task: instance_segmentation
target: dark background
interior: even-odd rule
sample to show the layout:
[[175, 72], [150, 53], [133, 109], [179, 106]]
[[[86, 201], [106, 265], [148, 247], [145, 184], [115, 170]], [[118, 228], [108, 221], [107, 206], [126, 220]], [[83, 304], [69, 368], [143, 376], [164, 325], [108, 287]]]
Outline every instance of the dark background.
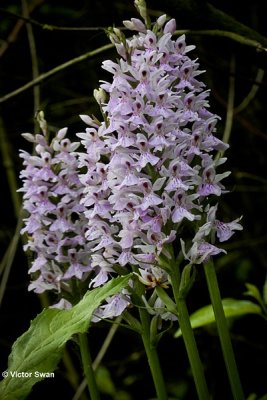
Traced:
[[[219, 282], [223, 297], [245, 299], [246, 283], [252, 283], [263, 295], [267, 269], [266, 245], [267, 241], [266, 217], [267, 209], [267, 131], [266, 127], [267, 87], [267, 2], [263, 0], [248, 2], [241, 1], [167, 0], [163, 2], [150, 0], [146, 2], [152, 19], [164, 13], [176, 18], [178, 30], [190, 29], [186, 43], [197, 45], [190, 57], [198, 57], [202, 69], [207, 71], [201, 77], [211, 90], [210, 102], [212, 111], [223, 117], [218, 126], [218, 136], [222, 137], [225, 126], [230, 79], [234, 87], [234, 107], [238, 106], [256, 84], [257, 90], [248, 105], [240, 112], [234, 113], [227, 164], [232, 173], [226, 183], [230, 192], [221, 198], [221, 209], [225, 220], [231, 220], [243, 215], [244, 230], [233, 237], [227, 245], [228, 255], [218, 258], [217, 265]], [[43, 110], [52, 132], [67, 125], [71, 135], [84, 128], [79, 119], [79, 114], [99, 114], [92, 94], [100, 79], [111, 79], [101, 68], [102, 60], [116, 57], [114, 50], [106, 51], [62, 70], [40, 83], [40, 99], [35, 101], [32, 87], [6, 100], [4, 96], [33, 80], [32, 59], [29, 42], [29, 32], [24, 21], [12, 14], [23, 15], [22, 4], [19, 0], [0, 0], [0, 102], [1, 160], [0, 165], [1, 181], [0, 254], [2, 265], [6, 266], [4, 257], [15, 233], [20, 198], [13, 194], [15, 186], [20, 187], [19, 174], [22, 165], [17, 153], [21, 147], [31, 152], [30, 145], [21, 138], [21, 132], [37, 132], [34, 115], [38, 109]], [[25, 3], [31, 18], [41, 24], [77, 28], [122, 26], [122, 20], [138, 16], [132, 1], [114, 0], [105, 1], [89, 0], [37, 0], [31, 2]], [[42, 308], [38, 296], [27, 291], [29, 279], [27, 262], [20, 240], [12, 253], [14, 257], [0, 310], [0, 371], [6, 370], [7, 358], [12, 344], [28, 327], [30, 322]], [[104, 361], [105, 372], [109, 371], [110, 379], [102, 378], [103, 388], [110, 380], [116, 386], [116, 395], [103, 395], [103, 399], [147, 400], [153, 397], [154, 393], [140, 339], [134, 334], [122, 329], [117, 333]], [[252, 399], [259, 399], [267, 393], [266, 373], [267, 369], [266, 319], [257, 315], [247, 315], [231, 323], [231, 335], [246, 396], [256, 394]], [[89, 30], [44, 29], [41, 25], [31, 24], [36, 49], [37, 75], [42, 74], [69, 60], [109, 43], [109, 39], [103, 29]], [[194, 386], [182, 340], [174, 339], [170, 330], [160, 342], [159, 351], [170, 395], [176, 399], [196, 399]], [[231, 399], [230, 393], [216, 333], [212, 328], [196, 330], [196, 336], [208, 381], [215, 400]], [[45, 399], [59, 390], [63, 399], [71, 400], [75, 392], [66, 378], [65, 368], [62, 364], [54, 379], [44, 381], [36, 385], [29, 399]], [[190, 312], [210, 302], [201, 269], [195, 285], [188, 298]], [[95, 356], [107, 332], [107, 327], [100, 324], [90, 332]], [[80, 363], [75, 343], [71, 342], [68, 346], [77, 374], [81, 377]], [[257, 41], [258, 46], [253, 42], [241, 43], [210, 29], [236, 33], [246, 39]]]

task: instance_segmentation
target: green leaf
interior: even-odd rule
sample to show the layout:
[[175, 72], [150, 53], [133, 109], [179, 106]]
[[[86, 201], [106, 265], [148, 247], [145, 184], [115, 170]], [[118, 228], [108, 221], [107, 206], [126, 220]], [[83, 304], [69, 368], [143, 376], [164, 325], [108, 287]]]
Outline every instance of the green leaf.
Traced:
[[244, 293], [245, 295], [253, 297], [259, 304], [262, 308], [265, 313], [267, 313], [267, 310], [264, 299], [265, 294], [264, 292], [266, 289], [266, 287], [263, 288], [263, 299], [262, 297], [259, 290], [255, 285], [249, 283], [245, 283], [246, 287], [248, 290]]
[[257, 395], [255, 393], [251, 393], [253, 394], [250, 394], [248, 398], [245, 400], [257, 400]]
[[[244, 315], [252, 313], [255, 314], [261, 314], [262, 312], [260, 307], [256, 304], [250, 301], [242, 300], [238, 300], [227, 298], [222, 301], [225, 314], [226, 318], [231, 318], [240, 317]], [[211, 324], [215, 322], [215, 318], [213, 310], [212, 305], [208, 305], [193, 313], [190, 318], [191, 325], [193, 329], [205, 326]], [[175, 337], [183, 336], [180, 329], [175, 333]]]
[[250, 296], [254, 298], [255, 298], [261, 305], [262, 301], [261, 295], [258, 289], [255, 285], [248, 283], [245, 284], [247, 291], [243, 294]]
[[[61, 358], [65, 344], [74, 334], [87, 332], [92, 315], [95, 310], [106, 298], [119, 292], [122, 288], [126, 287], [129, 281], [131, 274], [126, 276], [113, 279], [102, 287], [97, 288], [87, 292], [81, 301], [71, 309], [66, 310], [52, 309], [44, 309], [32, 322], [29, 329], [20, 337], [16, 341], [13, 345], [8, 364], [8, 375], [0, 384], [1, 400], [23, 400], [30, 392], [33, 385], [39, 381], [45, 378], [45, 376], [37, 376], [36, 372], [52, 373], [56, 367]], [[15, 377], [14, 373], [18, 374], [22, 373], [25, 377]]]

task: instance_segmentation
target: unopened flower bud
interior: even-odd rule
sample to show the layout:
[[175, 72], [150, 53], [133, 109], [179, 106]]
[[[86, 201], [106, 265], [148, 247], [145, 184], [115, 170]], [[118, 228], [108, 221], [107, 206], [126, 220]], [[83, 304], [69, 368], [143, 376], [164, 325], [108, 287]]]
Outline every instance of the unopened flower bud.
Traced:
[[41, 109], [41, 111], [37, 111], [36, 114], [36, 119], [40, 127], [40, 128], [44, 134], [45, 136], [47, 132], [47, 123], [44, 117], [44, 113]]
[[122, 37], [122, 33], [121, 33], [120, 29], [117, 28], [113, 28], [113, 31], [118, 38], [121, 38]]
[[166, 24], [164, 28], [164, 34], [169, 33], [173, 34], [175, 32], [176, 28], [176, 23], [175, 19], [170, 19], [172, 20], [169, 20]]
[[156, 22], [158, 26], [158, 27], [162, 27], [166, 21], [167, 17], [165, 13], [164, 15], [162, 15], [158, 18]]
[[144, 19], [145, 23], [147, 26], [148, 28], [150, 25], [150, 20], [147, 11], [146, 3], [145, 0], [135, 0], [134, 3], [135, 6], [143, 19]]
[[25, 137], [23, 138], [30, 142], [35, 143], [35, 136], [30, 133], [22, 133], [22, 137]]
[[95, 89], [93, 93], [94, 97], [99, 105], [103, 104], [105, 102], [106, 98], [106, 92], [101, 88], [99, 89]]
[[131, 30], [136, 30], [144, 33], [146, 32], [146, 28], [142, 21], [138, 19], [132, 17], [130, 21], [128, 20], [123, 21], [124, 26], [128, 29]]
[[93, 118], [87, 115], [82, 115], [84, 114], [80, 115], [79, 115], [82, 121], [88, 125], [91, 126], [95, 127], [99, 127], [101, 123], [100, 122], [97, 118], [93, 116]]

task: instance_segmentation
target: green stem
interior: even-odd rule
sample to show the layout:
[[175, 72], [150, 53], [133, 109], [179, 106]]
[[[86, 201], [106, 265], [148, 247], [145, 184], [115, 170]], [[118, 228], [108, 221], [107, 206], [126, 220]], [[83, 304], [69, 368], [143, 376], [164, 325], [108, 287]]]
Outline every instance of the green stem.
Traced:
[[0, 114], [0, 155], [3, 162], [3, 165], [5, 169], [10, 192], [14, 210], [15, 215], [18, 219], [21, 212], [21, 202], [20, 197], [17, 191], [18, 188], [17, 183], [17, 179], [15, 167], [13, 159], [11, 155], [12, 153], [12, 147], [8, 139], [8, 135], [5, 129], [4, 120]]
[[19, 216], [17, 223], [16, 229], [13, 237], [3, 258], [3, 259], [0, 264], [0, 276], [3, 271], [3, 276], [0, 285], [0, 307], [5, 293], [6, 287], [10, 273], [16, 253], [20, 237], [20, 232], [22, 228], [23, 223], [22, 216]]
[[170, 275], [173, 292], [177, 308], [180, 327], [185, 345], [191, 368], [198, 395], [199, 400], [206, 400], [210, 399], [210, 395], [208, 390], [201, 360], [199, 354], [191, 325], [187, 307], [185, 300], [180, 294], [179, 290], [180, 284], [180, 277], [179, 268], [176, 266], [174, 266]]
[[[116, 318], [114, 323], [112, 324], [110, 329], [92, 365], [94, 371], [98, 368], [108, 349], [113, 339], [115, 334], [120, 326], [120, 321], [121, 323], [122, 317], [120, 316]], [[78, 387], [76, 392], [72, 399], [73, 400], [78, 400], [81, 398], [84, 391], [86, 387], [87, 383], [85, 378]]]
[[212, 260], [205, 264], [204, 268], [210, 296], [213, 308], [223, 354], [226, 367], [232, 391], [233, 397], [236, 400], [244, 400], [244, 396], [239, 376], [234, 354], [231, 341], [226, 319], [224, 312], [219, 288], [215, 268]]
[[234, 110], [235, 90], [235, 56], [233, 55], [231, 56], [230, 65], [230, 69], [229, 88], [228, 92], [227, 109], [225, 127], [223, 135], [223, 142], [228, 144], [229, 142], [230, 137], [233, 123]]
[[219, 29], [207, 29], [195, 30], [187, 29], [183, 29], [181, 30], [176, 30], [174, 34], [179, 36], [183, 34], [185, 34], [189, 36], [211, 36], [226, 37], [236, 42], [256, 49], [260, 51], [266, 51], [266, 47], [258, 41], [244, 36], [246, 35], [239, 34], [231, 31]]
[[156, 347], [151, 341], [150, 328], [150, 317], [146, 309], [139, 308], [139, 312], [142, 328], [142, 338], [148, 361], [158, 399], [161, 400], [168, 400], [168, 397], [163, 376], [159, 359]]
[[[147, 357], [157, 396], [157, 400], [168, 400], [168, 397], [160, 363], [157, 351], [156, 345], [153, 340], [151, 336], [150, 324], [151, 324], [150, 316], [143, 303], [141, 299], [145, 292], [143, 284], [137, 280], [133, 296], [134, 303], [138, 305], [139, 313], [141, 324], [141, 333], [142, 339]], [[137, 268], [133, 267], [133, 271], [137, 272]]]
[[61, 71], [85, 60], [96, 55], [100, 54], [100, 53], [113, 48], [114, 44], [108, 44], [103, 46], [89, 52], [83, 54], [64, 63], [59, 65], [52, 69], [40, 75], [36, 78], [15, 90], [7, 94], [0, 98], [0, 104], [21, 93], [40, 83]]
[[86, 378], [89, 391], [91, 398], [91, 400], [100, 400], [100, 397], [96, 382], [95, 375], [93, 370], [91, 357], [86, 333], [80, 333], [79, 336], [80, 351], [82, 360], [84, 373]]

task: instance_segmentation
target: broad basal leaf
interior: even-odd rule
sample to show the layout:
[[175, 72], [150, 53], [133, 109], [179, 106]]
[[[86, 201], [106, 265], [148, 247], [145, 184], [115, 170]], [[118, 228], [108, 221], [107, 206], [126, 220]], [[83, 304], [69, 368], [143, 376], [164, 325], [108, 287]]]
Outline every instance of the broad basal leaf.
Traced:
[[129, 283], [129, 275], [112, 280], [108, 283], [101, 287], [88, 291], [81, 301], [71, 309], [67, 310], [51, 309], [45, 309], [33, 320], [27, 332], [17, 339], [12, 348], [12, 351], [9, 357], [7, 376], [4, 380], [0, 382], [0, 400], [23, 400], [29, 393], [33, 385], [44, 378], [46, 376], [40, 376], [39, 372], [49, 373], [53, 372], [61, 358], [65, 343], [75, 334], [87, 332], [92, 315], [95, 310], [101, 303], [104, 299], [117, 293]]
[[[257, 314], [261, 314], [261, 308], [256, 304], [252, 302], [243, 300], [237, 300], [229, 298], [222, 301], [225, 314], [226, 318], [230, 318], [239, 317], [248, 314], [252, 313]], [[215, 322], [215, 318], [213, 310], [212, 305], [208, 305], [193, 313], [190, 317], [190, 320], [192, 328], [197, 328], [202, 327]], [[183, 336], [180, 329], [176, 332], [175, 337]]]

